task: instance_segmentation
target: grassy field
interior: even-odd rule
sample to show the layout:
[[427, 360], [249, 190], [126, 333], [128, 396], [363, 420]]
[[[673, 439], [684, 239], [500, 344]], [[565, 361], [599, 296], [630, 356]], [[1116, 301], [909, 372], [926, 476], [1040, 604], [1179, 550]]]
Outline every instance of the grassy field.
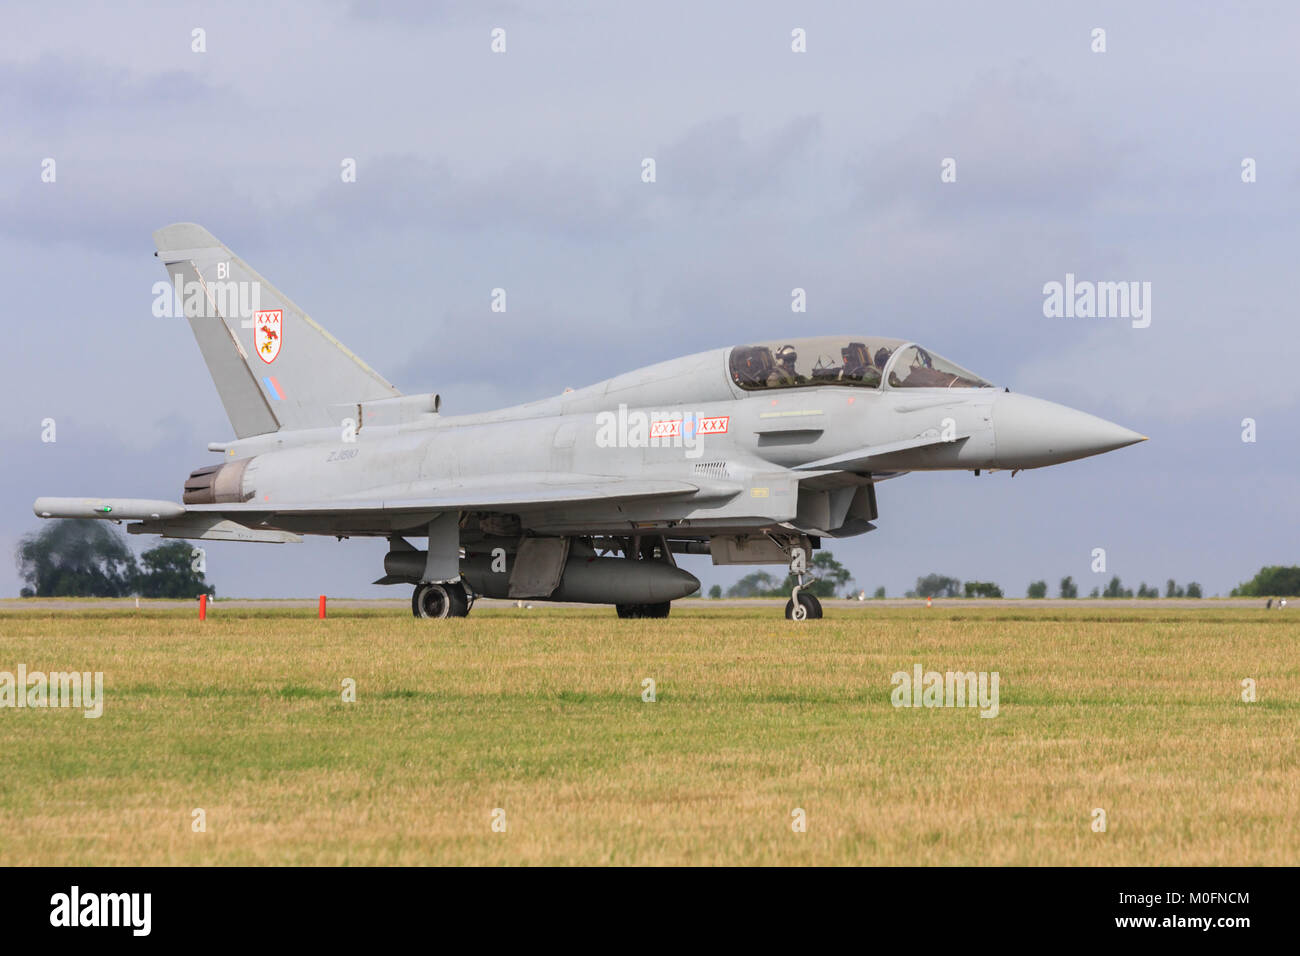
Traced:
[[[72, 710], [0, 709], [0, 864], [1297, 864], [1300, 860], [1300, 623], [1290, 610], [1147, 608], [832, 608], [827, 619], [798, 626], [779, 619], [779, 609], [717, 609], [686, 601], [665, 621], [618, 621], [609, 609], [477, 610], [467, 621], [419, 622], [398, 611], [345, 610], [322, 622], [308, 610], [219, 608], [202, 624], [191, 610], [0, 612], [0, 671], [104, 671], [106, 703], [99, 720]], [[894, 708], [889, 677], [919, 663], [927, 670], [998, 671], [1001, 712], [985, 720], [975, 710]], [[1258, 702], [1242, 702], [1242, 678], [1257, 681]], [[1107, 832], [1092, 832], [1093, 808], [1107, 811]], [[792, 832], [792, 809], [806, 811], [807, 832]], [[356, 680], [356, 703], [342, 701], [343, 679]], [[191, 830], [193, 809], [206, 813], [206, 833]], [[657, 701], [642, 701], [644, 678], [655, 680]], [[496, 808], [504, 810], [505, 832], [491, 827]]]

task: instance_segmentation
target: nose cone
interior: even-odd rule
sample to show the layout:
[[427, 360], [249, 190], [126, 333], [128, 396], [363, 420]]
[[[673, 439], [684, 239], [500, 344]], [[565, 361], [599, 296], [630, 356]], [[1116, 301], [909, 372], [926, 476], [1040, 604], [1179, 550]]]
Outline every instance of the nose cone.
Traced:
[[1145, 436], [1111, 422], [1065, 406], [1019, 394], [1001, 393], [995, 398], [992, 409], [996, 463], [1001, 468], [1032, 468], [1074, 460], [1103, 453], [1146, 440]]

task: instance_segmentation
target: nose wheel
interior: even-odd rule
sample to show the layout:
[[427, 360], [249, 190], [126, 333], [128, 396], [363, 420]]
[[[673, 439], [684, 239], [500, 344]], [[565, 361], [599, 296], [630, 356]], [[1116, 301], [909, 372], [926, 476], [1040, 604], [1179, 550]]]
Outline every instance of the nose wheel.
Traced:
[[412, 614], [418, 618], [434, 618], [467, 617], [472, 600], [461, 581], [454, 582], [424, 582], [415, 587], [412, 597]]
[[800, 586], [796, 586], [785, 608], [785, 617], [789, 620], [801, 621], [811, 619], [821, 619], [823, 615], [822, 607], [817, 597], [810, 592], [800, 592]]

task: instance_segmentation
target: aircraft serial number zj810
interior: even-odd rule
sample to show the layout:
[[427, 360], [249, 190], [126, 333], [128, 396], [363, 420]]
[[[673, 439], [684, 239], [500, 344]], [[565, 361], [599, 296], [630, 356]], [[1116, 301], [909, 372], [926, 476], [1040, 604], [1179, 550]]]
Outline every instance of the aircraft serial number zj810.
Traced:
[[[699, 580], [676, 565], [674, 554], [711, 554], [714, 564], [787, 564], [798, 577], [785, 614], [796, 620], [821, 616], [820, 603], [804, 588], [809, 555], [824, 539], [862, 534], [874, 528], [877, 482], [914, 470], [1031, 469], [1106, 452], [1143, 440], [1143, 435], [1082, 412], [996, 387], [914, 342], [861, 335], [814, 337], [734, 346], [673, 359], [548, 399], [486, 413], [443, 417], [435, 394], [403, 395], [198, 224], [175, 224], [155, 232], [155, 242], [234, 430], [235, 440], [207, 446], [224, 460], [199, 468], [185, 481], [182, 502], [107, 498], [38, 498], [33, 509], [41, 517], [127, 520], [129, 532], [203, 540], [294, 542], [302, 535], [383, 536], [391, 542], [380, 583], [412, 583], [412, 612], [418, 617], [465, 616], [476, 596], [614, 604], [622, 617], [665, 617], [673, 600], [695, 592]], [[421, 551], [407, 539], [428, 539]]]

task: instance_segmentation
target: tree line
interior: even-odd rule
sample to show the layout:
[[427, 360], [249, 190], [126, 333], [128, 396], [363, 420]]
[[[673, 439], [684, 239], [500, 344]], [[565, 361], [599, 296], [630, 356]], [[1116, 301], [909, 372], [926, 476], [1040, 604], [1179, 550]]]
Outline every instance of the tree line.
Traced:
[[[915, 588], [906, 592], [904, 596], [910, 598], [1003, 597], [1004, 593], [1000, 586], [992, 582], [971, 581], [963, 582], [956, 578], [940, 574], [931, 574], [917, 579]], [[1141, 583], [1136, 593], [1130, 588], [1125, 588], [1119, 576], [1114, 576], [1105, 588], [1094, 587], [1089, 596], [1093, 598], [1157, 598], [1161, 596], [1159, 588]], [[1190, 582], [1185, 586], [1178, 585], [1172, 578], [1166, 582], [1165, 597], [1202, 598], [1202, 587], [1196, 582]], [[1079, 597], [1079, 588], [1072, 576], [1065, 576], [1058, 582], [1057, 597], [1064, 599], [1075, 599]], [[1049, 586], [1046, 580], [1030, 582], [1026, 590], [1026, 597], [1033, 599], [1048, 598]]]
[[165, 541], [143, 552], [138, 559], [115, 527], [102, 520], [57, 520], [21, 539], [14, 553], [23, 584], [21, 597], [124, 597], [134, 595], [149, 598], [190, 598], [203, 594], [215, 596], [215, 588], [206, 583], [204, 572], [194, 565], [192, 545], [185, 541]]
[[[1161, 593], [1158, 587], [1141, 582], [1136, 592], [1131, 588], [1125, 588], [1119, 576], [1113, 576], [1105, 588], [1095, 587], [1089, 593], [1089, 598], [1160, 598]], [[1172, 578], [1167, 580], [1164, 594], [1165, 598], [1200, 598], [1204, 596], [1200, 583], [1193, 581], [1181, 586]], [[1061, 579], [1058, 589], [1058, 597], [1069, 599], [1078, 597], [1078, 587], [1070, 576]], [[1028, 587], [1026, 596], [1030, 598], [1047, 598], [1048, 585], [1046, 581], [1041, 580], [1031, 583]]]
[[1246, 596], [1252, 597], [1283, 596], [1300, 596], [1300, 566], [1264, 566], [1252, 580], [1241, 584], [1230, 592], [1231, 597]]
[[[1004, 598], [1003, 590], [997, 583], [985, 581], [964, 581], [947, 575], [932, 573], [916, 579], [915, 587], [905, 592], [905, 598]], [[1250, 581], [1241, 584], [1230, 592], [1231, 597], [1277, 597], [1300, 596], [1300, 566], [1266, 566]], [[725, 591], [726, 597], [787, 597], [795, 582], [795, 575], [787, 575], [783, 582], [766, 571], [756, 571], [741, 579]], [[823, 577], [809, 588], [820, 597], [835, 597], [853, 577], [829, 552], [816, 552], [812, 567]], [[1125, 586], [1118, 575], [1114, 575], [1105, 586], [1094, 586], [1087, 597], [1155, 599], [1163, 596], [1160, 588], [1142, 581], [1136, 590]], [[1163, 598], [1203, 598], [1203, 588], [1196, 580], [1181, 584], [1170, 577], [1164, 585]], [[1079, 587], [1072, 576], [1065, 576], [1057, 583], [1056, 596], [1063, 599], [1079, 598]], [[1043, 599], [1050, 595], [1047, 580], [1037, 580], [1027, 585], [1026, 598]], [[723, 597], [723, 588], [715, 584], [708, 594], [713, 598]], [[886, 588], [877, 587], [874, 598], [886, 598]]]

